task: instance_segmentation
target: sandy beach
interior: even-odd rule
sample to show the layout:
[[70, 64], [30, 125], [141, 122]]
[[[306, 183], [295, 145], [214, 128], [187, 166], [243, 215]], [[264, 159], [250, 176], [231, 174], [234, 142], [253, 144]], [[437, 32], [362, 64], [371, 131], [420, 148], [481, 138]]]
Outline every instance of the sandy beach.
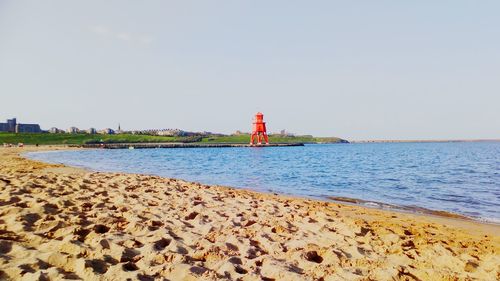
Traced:
[[317, 201], [200, 184], [148, 175], [94, 172], [58, 165], [47, 164], [25, 159], [20, 153], [37, 150], [69, 149], [52, 147], [0, 148], [0, 280], [7, 280], [146, 280], [414, 280], [498, 280], [500, 276], [500, 226], [453, 218], [384, 211], [343, 204]]

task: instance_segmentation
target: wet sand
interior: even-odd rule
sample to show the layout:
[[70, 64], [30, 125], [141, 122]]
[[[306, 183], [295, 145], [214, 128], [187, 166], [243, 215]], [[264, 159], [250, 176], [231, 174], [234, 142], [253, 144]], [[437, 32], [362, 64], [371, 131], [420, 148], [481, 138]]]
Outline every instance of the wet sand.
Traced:
[[500, 226], [453, 218], [393, 212], [348, 205], [266, 194], [217, 186], [212, 186], [149, 175], [92, 172], [74, 168], [31, 161], [18, 155], [23, 152], [56, 148], [0, 148], [0, 280], [55, 280], [68, 279], [101, 280], [231, 280], [497, 280], [500, 276]]

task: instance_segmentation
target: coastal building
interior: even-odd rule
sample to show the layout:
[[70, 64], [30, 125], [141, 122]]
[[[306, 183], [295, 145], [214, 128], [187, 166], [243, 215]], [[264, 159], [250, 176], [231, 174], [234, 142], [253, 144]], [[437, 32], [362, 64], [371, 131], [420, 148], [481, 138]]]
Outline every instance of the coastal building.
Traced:
[[53, 127], [49, 129], [49, 133], [65, 133], [65, 131], [61, 129], [54, 127]]
[[185, 135], [184, 131], [177, 129], [161, 129], [156, 131], [156, 134], [162, 136], [181, 136]]
[[101, 134], [115, 134], [115, 131], [113, 129], [109, 128], [105, 128], [105, 129], [99, 131], [98, 133]]
[[132, 134], [143, 135], [149, 135], [168, 136], [188, 136], [190, 132], [186, 132], [178, 129], [149, 129], [147, 130], [136, 130], [131, 132]]
[[11, 119], [7, 119], [7, 123], [0, 123], [0, 132], [4, 132], [23, 133], [41, 133], [42, 131], [39, 125], [40, 124], [23, 124], [17, 123], [16, 117]]
[[97, 134], [97, 130], [94, 128], [89, 128], [89, 129], [85, 131], [89, 134]]
[[285, 136], [294, 136], [294, 134], [285, 130], [284, 128], [283, 130], [282, 130], [278, 133], [276, 133], [276, 135]]
[[80, 130], [76, 127], [71, 127], [67, 129], [67, 133], [76, 134], [80, 132]]

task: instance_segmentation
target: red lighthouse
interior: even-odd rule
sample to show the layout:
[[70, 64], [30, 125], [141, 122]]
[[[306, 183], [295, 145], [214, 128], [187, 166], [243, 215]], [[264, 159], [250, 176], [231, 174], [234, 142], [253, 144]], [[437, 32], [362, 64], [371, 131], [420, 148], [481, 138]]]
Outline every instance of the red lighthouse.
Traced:
[[268, 138], [266, 130], [266, 125], [264, 121], [263, 120], [263, 114], [259, 112], [255, 115], [255, 119], [253, 123], [253, 132], [252, 132], [250, 144], [253, 145], [254, 143], [255, 136], [257, 136], [257, 144], [262, 144], [262, 136], [267, 144], [269, 144]]

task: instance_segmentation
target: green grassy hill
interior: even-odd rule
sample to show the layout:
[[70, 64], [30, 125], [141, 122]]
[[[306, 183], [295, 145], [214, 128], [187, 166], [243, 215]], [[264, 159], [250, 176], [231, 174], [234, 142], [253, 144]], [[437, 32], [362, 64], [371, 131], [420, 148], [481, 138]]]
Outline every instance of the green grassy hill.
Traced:
[[182, 137], [154, 136], [125, 134], [113, 135], [87, 134], [69, 134], [59, 133], [55, 134], [47, 133], [21, 133], [17, 134], [13, 133], [0, 133], [0, 143], [11, 143], [38, 144], [42, 145], [55, 144], [74, 144], [97, 143], [103, 142], [106, 143], [134, 143], [157, 142], [184, 142], [189, 139]]
[[[124, 134], [113, 135], [89, 134], [71, 134], [59, 133], [55, 134], [47, 133], [18, 133], [20, 134], [0, 132], [0, 144], [7, 143], [17, 144], [17, 143], [45, 145], [56, 144], [66, 144], [77, 145], [93, 143], [138, 143], [183, 142], [218, 143], [249, 143], [250, 139], [250, 135], [214, 136], [210, 137], [181, 137], [159, 136]], [[341, 143], [346, 141], [339, 138], [318, 138], [310, 136], [287, 136], [273, 135], [268, 138], [271, 143]]]
[[[348, 141], [339, 138], [333, 137], [329, 137], [325, 138], [309, 136], [291, 136], [273, 135], [269, 135], [269, 142], [274, 143], [344, 143]], [[217, 136], [203, 138], [202, 142], [213, 143], [249, 143], [250, 139], [250, 135], [246, 134], [241, 135]]]

